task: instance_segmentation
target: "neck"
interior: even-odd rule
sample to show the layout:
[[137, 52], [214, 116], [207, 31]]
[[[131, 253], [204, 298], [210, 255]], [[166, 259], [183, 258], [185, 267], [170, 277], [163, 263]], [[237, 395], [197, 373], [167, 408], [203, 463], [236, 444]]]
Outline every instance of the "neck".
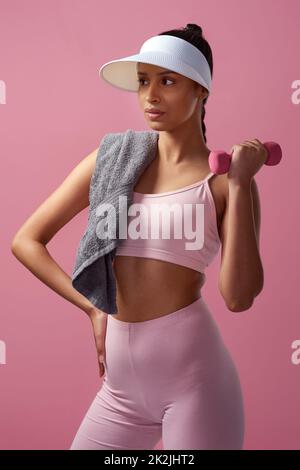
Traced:
[[158, 148], [158, 159], [161, 163], [172, 164], [178, 164], [195, 158], [198, 160], [202, 158], [207, 161], [210, 151], [204, 140], [203, 134], [201, 129], [188, 131], [185, 128], [184, 132], [178, 128], [172, 131], [159, 131]]

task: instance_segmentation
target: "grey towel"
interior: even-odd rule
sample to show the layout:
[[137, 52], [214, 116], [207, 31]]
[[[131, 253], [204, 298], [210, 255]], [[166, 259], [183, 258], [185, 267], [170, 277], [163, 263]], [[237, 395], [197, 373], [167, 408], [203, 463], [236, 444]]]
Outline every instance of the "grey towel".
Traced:
[[[108, 314], [114, 314], [118, 312], [116, 302], [116, 281], [112, 264], [119, 241], [119, 220], [121, 216], [127, 218], [127, 210], [132, 202], [134, 186], [145, 169], [156, 156], [159, 133], [155, 131], [136, 131], [128, 129], [123, 133], [108, 133], [102, 139], [98, 151], [95, 168], [90, 182], [88, 224], [78, 246], [75, 264], [72, 275], [72, 284], [75, 289], [89, 299], [91, 303]], [[103, 227], [103, 212], [96, 209], [105, 204], [112, 204], [115, 210], [116, 222], [111, 212], [106, 212], [105, 220], [108, 227], [112, 224], [116, 227], [115, 235], [105, 239], [99, 237], [99, 227]], [[119, 196], [124, 196], [128, 204], [119, 206]]]

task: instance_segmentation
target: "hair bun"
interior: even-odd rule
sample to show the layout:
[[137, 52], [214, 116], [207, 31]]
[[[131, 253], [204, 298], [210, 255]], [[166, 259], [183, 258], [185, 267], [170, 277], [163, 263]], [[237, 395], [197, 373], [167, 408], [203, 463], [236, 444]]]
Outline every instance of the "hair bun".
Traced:
[[195, 24], [190, 24], [190, 23], [186, 25], [185, 29], [188, 29], [193, 31], [198, 32], [201, 34], [202, 34], [202, 29], [199, 25]]

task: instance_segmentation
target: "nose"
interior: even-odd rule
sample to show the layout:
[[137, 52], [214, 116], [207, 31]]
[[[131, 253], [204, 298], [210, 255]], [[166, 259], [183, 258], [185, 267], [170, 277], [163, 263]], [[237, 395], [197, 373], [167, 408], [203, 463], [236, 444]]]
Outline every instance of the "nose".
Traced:
[[152, 101], [154, 99], [160, 98], [159, 97], [158, 88], [154, 81], [153, 83], [148, 84], [146, 94], [146, 98], [150, 101]]

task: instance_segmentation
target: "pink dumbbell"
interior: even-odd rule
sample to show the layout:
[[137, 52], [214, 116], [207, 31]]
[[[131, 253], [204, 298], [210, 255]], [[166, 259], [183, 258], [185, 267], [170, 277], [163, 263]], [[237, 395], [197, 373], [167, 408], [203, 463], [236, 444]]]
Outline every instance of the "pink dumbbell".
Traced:
[[[229, 170], [232, 156], [223, 151], [219, 150], [220, 151], [212, 151], [209, 156], [209, 164], [211, 171], [215, 174], [223, 174], [228, 172]], [[270, 166], [275, 165], [279, 163], [282, 157], [282, 151], [280, 145], [274, 142], [265, 142], [263, 145], [267, 148], [268, 154], [265, 164]]]

